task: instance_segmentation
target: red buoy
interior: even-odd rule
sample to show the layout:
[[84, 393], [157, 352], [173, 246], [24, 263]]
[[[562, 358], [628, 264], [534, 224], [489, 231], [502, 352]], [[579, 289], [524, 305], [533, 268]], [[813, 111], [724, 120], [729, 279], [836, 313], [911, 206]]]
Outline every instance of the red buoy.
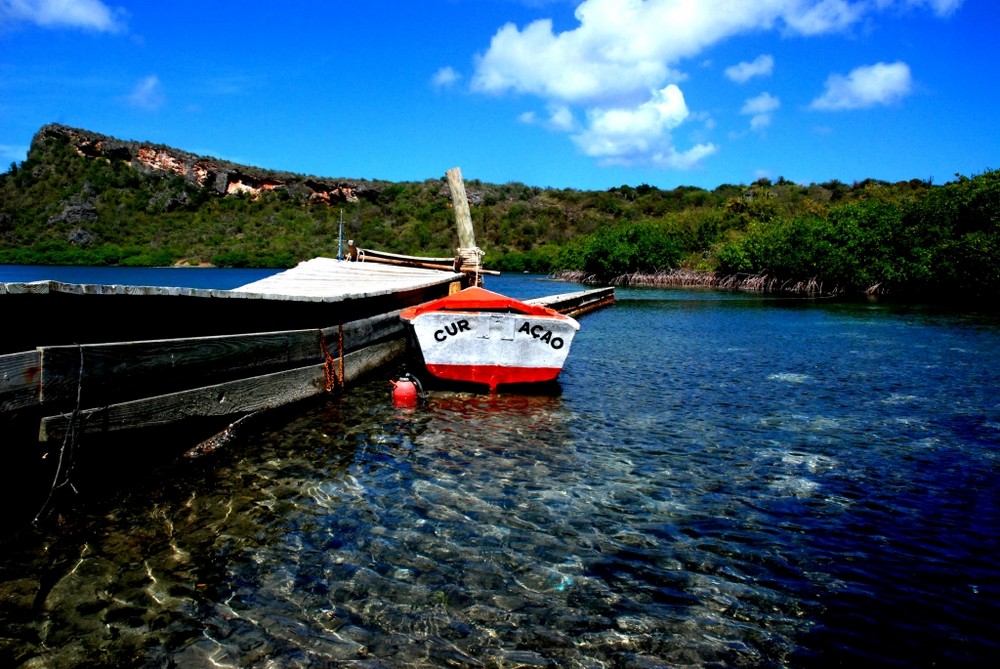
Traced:
[[392, 395], [394, 406], [399, 407], [411, 407], [417, 405], [418, 393], [418, 389], [414, 381], [404, 377], [398, 380], [391, 380], [393, 386]]

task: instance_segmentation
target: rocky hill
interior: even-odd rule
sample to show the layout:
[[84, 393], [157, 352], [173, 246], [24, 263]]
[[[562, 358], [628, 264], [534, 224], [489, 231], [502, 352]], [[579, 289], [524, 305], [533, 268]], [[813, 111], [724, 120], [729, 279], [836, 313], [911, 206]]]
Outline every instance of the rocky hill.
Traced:
[[[1000, 171], [989, 171], [939, 186], [926, 181], [801, 184], [760, 179], [751, 184], [724, 184], [712, 190], [682, 186], [667, 190], [644, 184], [593, 191], [536, 188], [513, 182], [499, 185], [466, 180], [477, 244], [486, 252], [485, 267], [508, 272], [573, 270], [606, 282], [689, 281], [690, 274], [720, 282], [736, 276], [740, 285], [757, 290], [815, 290], [826, 293], [961, 294], [976, 296], [1000, 294]], [[240, 267], [286, 267], [319, 255], [336, 256], [341, 243], [353, 238], [361, 247], [414, 255], [453, 256], [458, 239], [445, 174], [418, 183], [323, 178], [246, 166], [147, 142], [126, 141], [64, 125], [46, 125], [36, 133], [25, 161], [0, 174], [0, 263], [158, 266], [188, 264]]]
[[[104, 264], [157, 265], [186, 263], [240, 266], [286, 266], [319, 254], [336, 254], [341, 216], [347, 233], [369, 246], [402, 252], [446, 250], [453, 248], [454, 226], [449, 211], [450, 195], [444, 177], [421, 184], [394, 184], [382, 181], [325, 178], [247, 166], [149, 142], [130, 141], [60, 124], [44, 125], [33, 138], [26, 161], [0, 176], [0, 262], [34, 264]], [[473, 190], [470, 200], [482, 197]], [[417, 200], [425, 211], [415, 211]]]
[[49, 124], [40, 129], [31, 142], [33, 151], [51, 141], [68, 145], [82, 157], [121, 163], [148, 174], [181, 176], [188, 182], [223, 195], [248, 194], [254, 196], [270, 191], [305, 190], [309, 199], [326, 203], [351, 202], [373, 190], [373, 183], [361, 180], [338, 180], [314, 178], [239, 165], [210, 157], [196, 155], [175, 148], [144, 142], [122, 140], [81, 129], [58, 124]]

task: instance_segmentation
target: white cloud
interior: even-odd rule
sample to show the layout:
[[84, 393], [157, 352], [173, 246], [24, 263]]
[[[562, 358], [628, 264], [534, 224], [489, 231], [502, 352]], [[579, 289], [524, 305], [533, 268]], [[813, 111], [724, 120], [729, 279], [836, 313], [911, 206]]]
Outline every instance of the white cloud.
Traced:
[[536, 20], [522, 29], [509, 22], [495, 34], [487, 51], [479, 56], [472, 84], [474, 90], [489, 93], [520, 92], [578, 103], [602, 103], [634, 99], [638, 93], [683, 80], [683, 75], [675, 69], [676, 64], [723, 40], [739, 34], [783, 27], [786, 31], [808, 35], [841, 30], [860, 18], [869, 3], [862, 0], [627, 0], [584, 0], [575, 11], [578, 27], [557, 34], [550, 19]]
[[937, 16], [946, 17], [952, 15], [963, 4], [965, 0], [875, 0], [879, 9], [880, 9], [898, 4], [902, 4], [908, 7], [918, 8], [929, 7]]
[[0, 0], [0, 25], [9, 22], [22, 22], [33, 23], [44, 28], [79, 28], [104, 32], [119, 32], [125, 28], [120, 11], [114, 11], [99, 0]]
[[751, 116], [750, 124], [752, 129], [756, 130], [770, 125], [772, 118], [772, 113], [780, 107], [780, 100], [769, 93], [765, 92], [755, 97], [747, 100], [741, 110], [741, 114]]
[[585, 155], [601, 159], [604, 163], [626, 165], [649, 163], [672, 167], [690, 167], [717, 149], [711, 145], [700, 145], [687, 152], [678, 152], [672, 145], [670, 133], [688, 117], [689, 113], [681, 91], [676, 85], [672, 84], [655, 93], [652, 98], [635, 108], [596, 108], [587, 112], [588, 125], [585, 130], [573, 136], [573, 140]]
[[740, 62], [739, 64], [726, 68], [724, 72], [725, 76], [731, 80], [738, 83], [744, 83], [753, 77], [762, 76], [770, 76], [773, 70], [774, 60], [771, 55], [764, 54], [749, 62]]
[[446, 66], [439, 69], [432, 77], [432, 85], [436, 88], [449, 88], [455, 85], [461, 78], [460, 74], [450, 66]]
[[912, 92], [913, 83], [909, 66], [902, 62], [888, 64], [879, 62], [873, 65], [858, 67], [845, 76], [837, 74], [831, 75], [827, 80], [823, 94], [811, 103], [810, 108], [831, 111], [868, 108], [893, 104]]
[[151, 111], [159, 109], [165, 102], [165, 97], [162, 86], [158, 77], [154, 75], [150, 75], [141, 80], [133, 89], [127, 99], [131, 106]]
[[568, 132], [576, 129], [576, 122], [572, 110], [567, 105], [549, 105], [549, 116], [547, 126], [554, 130]]
[[554, 104], [550, 104], [547, 110], [549, 115], [544, 119], [540, 119], [536, 113], [532, 111], [526, 112], [519, 115], [518, 120], [526, 124], [533, 125], [541, 125], [551, 130], [562, 132], [569, 132], [578, 128], [572, 111], [567, 105]]
[[917, 4], [921, 5], [926, 4], [930, 6], [938, 16], [949, 16], [955, 12], [963, 4], [964, 0], [912, 0]]
[[843, 30], [858, 21], [865, 12], [867, 8], [864, 3], [850, 0], [821, 0], [810, 2], [795, 3], [796, 7], [789, 7], [783, 17], [788, 26], [793, 32], [805, 35], [816, 35]]
[[[509, 22], [494, 33], [488, 48], [477, 56], [470, 84], [473, 91], [493, 95], [516, 94], [540, 97], [550, 108], [563, 107], [587, 121], [585, 130], [566, 130], [585, 153], [604, 161], [643, 161], [673, 165], [688, 164], [691, 157], [710, 155], [709, 144], [700, 144], [689, 152], [675, 152], [670, 136], [686, 118], [651, 111], [663, 101], [650, 100], [650, 91], [664, 92], [673, 86], [683, 101], [679, 86], [687, 79], [682, 66], [704, 57], [706, 49], [738, 35], [767, 32], [806, 36], [843, 32], [861, 23], [875, 12], [899, 8], [923, 8], [942, 16], [954, 11], [963, 0], [582, 0], [575, 9], [576, 26], [559, 32], [551, 19], [539, 19], [521, 27]], [[726, 70], [726, 77], [739, 82], [772, 73], [773, 57], [764, 55]], [[771, 112], [760, 112], [750, 121], [760, 127], [769, 123]], [[542, 123], [534, 114], [521, 117], [527, 122]], [[571, 128], [570, 124], [553, 123], [551, 118], [547, 126]], [[891, 99], [893, 88], [883, 89]]]

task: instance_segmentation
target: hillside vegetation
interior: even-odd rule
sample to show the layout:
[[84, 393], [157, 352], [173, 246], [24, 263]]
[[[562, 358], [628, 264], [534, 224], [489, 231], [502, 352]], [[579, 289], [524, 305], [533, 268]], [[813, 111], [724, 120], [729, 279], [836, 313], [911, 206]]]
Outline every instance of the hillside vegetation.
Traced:
[[[485, 266], [507, 272], [569, 272], [576, 278], [599, 283], [683, 283], [832, 294], [887, 294], [927, 298], [951, 295], [981, 298], [1000, 297], [1000, 172], [988, 171], [939, 185], [926, 181], [801, 184], [763, 179], [749, 185], [724, 184], [712, 190], [681, 186], [668, 191], [644, 184], [597, 191], [539, 188], [517, 183], [489, 184], [469, 179], [466, 184], [478, 244], [486, 253]], [[0, 175], [0, 263], [159, 266], [183, 263], [238, 267], [286, 267], [318, 255], [336, 256], [341, 219], [345, 237], [364, 247], [414, 255], [453, 256], [457, 235], [445, 176], [420, 182], [349, 181], [334, 189], [315, 178], [238, 166], [245, 181], [274, 187], [233, 192], [206, 186], [189, 176], [161, 169], [137, 169], [135, 161], [117, 160], [112, 152], [96, 154], [63, 128], [46, 126], [34, 139], [26, 161]]]

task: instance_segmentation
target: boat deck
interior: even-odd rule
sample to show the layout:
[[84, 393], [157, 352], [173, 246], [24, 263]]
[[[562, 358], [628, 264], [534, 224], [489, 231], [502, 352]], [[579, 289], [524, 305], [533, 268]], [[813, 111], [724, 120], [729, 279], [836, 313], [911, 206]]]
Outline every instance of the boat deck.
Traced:
[[324, 257], [317, 257], [288, 270], [234, 289], [230, 292], [238, 294], [251, 294], [257, 297], [332, 301], [380, 295], [424, 288], [452, 280], [459, 281], [464, 277], [461, 273], [382, 264], [338, 260]]
[[341, 261], [332, 258], [318, 257], [300, 263], [295, 267], [234, 289], [212, 289], [180, 287], [120, 285], [116, 284], [79, 284], [48, 280], [19, 283], [14, 282], [0, 283], [0, 295], [38, 294], [179, 296], [246, 299], [274, 299], [284, 301], [333, 302], [419, 290], [464, 279], [462, 273], [363, 262]]

